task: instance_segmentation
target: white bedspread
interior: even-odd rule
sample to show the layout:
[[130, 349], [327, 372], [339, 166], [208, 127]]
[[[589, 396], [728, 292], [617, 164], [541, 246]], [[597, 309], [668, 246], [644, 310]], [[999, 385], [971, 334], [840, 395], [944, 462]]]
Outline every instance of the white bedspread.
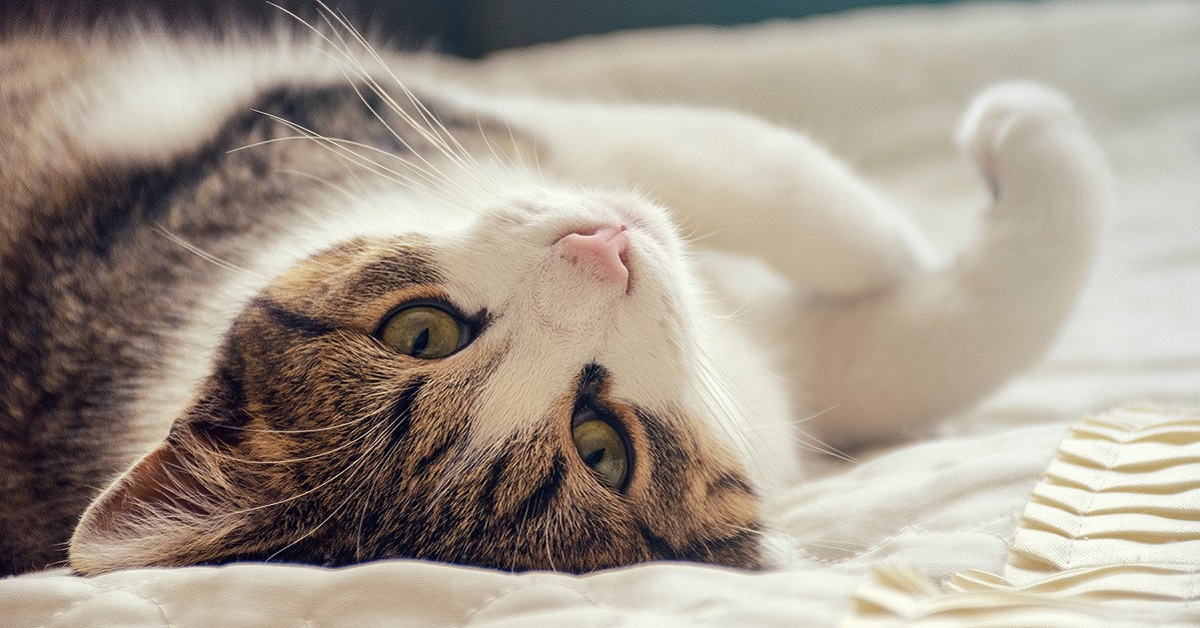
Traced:
[[[908, 207], [949, 247], [962, 244], [985, 193], [966, 162], [955, 153], [950, 135], [969, 95], [997, 79], [1030, 78], [1054, 85], [1074, 98], [1109, 152], [1117, 179], [1118, 206], [1096, 270], [1075, 316], [1045, 360], [979, 407], [947, 422], [935, 438], [867, 456], [854, 466], [821, 465], [820, 475], [782, 496], [774, 510], [790, 540], [780, 551], [788, 564], [783, 570], [752, 574], [686, 564], [651, 564], [579, 577], [542, 573], [516, 575], [444, 565], [394, 561], [337, 570], [261, 565], [130, 571], [89, 579], [44, 573], [0, 581], [0, 626], [301, 626], [606, 624], [689, 625], [702, 621], [725, 625], [819, 626], [836, 624], [874, 595], [892, 596], [898, 588], [878, 584], [900, 572], [915, 598], [936, 596], [931, 583], [973, 569], [1002, 575], [1020, 515], [1072, 422], [1131, 400], [1153, 400], [1186, 407], [1200, 402], [1200, 3], [1181, 0], [1026, 4], [891, 10], [727, 30], [691, 29], [612, 36], [506, 54], [460, 73], [462, 80], [491, 90], [669, 102], [693, 102], [745, 109], [810, 132]], [[877, 615], [857, 625], [887, 625], [886, 615]]]

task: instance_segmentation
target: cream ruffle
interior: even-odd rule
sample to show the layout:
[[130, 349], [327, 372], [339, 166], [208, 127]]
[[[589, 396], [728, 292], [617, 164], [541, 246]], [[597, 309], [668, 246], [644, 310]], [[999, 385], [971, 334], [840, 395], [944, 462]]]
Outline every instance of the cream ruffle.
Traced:
[[1148, 405], [1129, 405], [1077, 423], [1058, 449], [1057, 456], [1034, 491], [1018, 525], [1003, 576], [974, 570], [957, 575], [940, 585], [914, 569], [892, 566], [877, 567], [855, 596], [853, 612], [844, 627], [903, 625], [922, 626], [1056, 626], [1093, 628], [1097, 625], [1200, 626], [1200, 507], [1200, 408], [1180, 409]]

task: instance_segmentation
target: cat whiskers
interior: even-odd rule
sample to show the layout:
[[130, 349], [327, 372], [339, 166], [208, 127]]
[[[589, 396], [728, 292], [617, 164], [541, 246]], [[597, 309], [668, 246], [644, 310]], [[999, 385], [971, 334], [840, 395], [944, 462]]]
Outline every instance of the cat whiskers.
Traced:
[[317, 428], [296, 429], [290, 430], [284, 430], [269, 428], [250, 428], [238, 426], [228, 426], [223, 429], [256, 433], [285, 434], [303, 434], [316, 433], [335, 430], [358, 425], [364, 420], [361, 418], [357, 418], [345, 422]]
[[214, 456], [220, 459], [246, 464], [263, 465], [290, 464], [314, 460], [337, 453], [344, 450], [357, 445], [357, 442], [351, 441], [338, 446], [309, 455], [298, 457], [279, 459], [247, 459], [218, 452], [213, 452]]
[[[520, 151], [520, 145], [514, 135], [510, 124], [505, 120], [506, 128], [508, 132], [511, 145], [516, 153], [516, 157], [511, 156], [499, 146], [492, 142], [484, 128], [480, 116], [476, 113], [476, 124], [480, 137], [492, 155], [495, 163], [504, 168], [506, 173], [513, 177], [519, 175], [529, 181], [533, 173]], [[547, 182], [540, 160], [536, 143], [532, 149], [537, 178], [543, 185]]]
[[[831, 456], [852, 464], [859, 464], [858, 460], [848, 453], [839, 450], [805, 433], [807, 437], [813, 439], [821, 448], [812, 447], [804, 438], [797, 436], [793, 438], [805, 446], [808, 450]], [[749, 428], [749, 431], [758, 431], [780, 426], [796, 426], [813, 420], [840, 407], [835, 404], [801, 419], [790, 419], [783, 422], [771, 424], [757, 424]]]
[[[406, 140], [391, 127], [368, 101], [350, 77], [352, 72], [372, 85], [372, 90], [385, 100], [391, 100], [357, 63], [359, 70], [350, 70], [342, 60], [330, 55], [328, 51], [317, 49], [337, 64], [361, 101], [368, 107], [374, 117], [411, 153], [424, 163], [424, 167], [390, 151], [357, 142], [325, 136], [279, 116], [264, 112], [257, 112], [283, 123], [303, 134], [286, 138], [273, 138], [242, 147], [237, 150], [287, 139], [308, 139], [317, 141], [337, 155], [377, 175], [426, 193], [443, 195], [443, 200], [452, 201], [443, 194], [449, 191], [445, 186], [457, 186], [461, 192], [466, 193], [466, 189], [446, 175], [408, 144]], [[426, 185], [357, 152], [351, 146], [383, 154], [391, 159], [401, 162], [405, 168], [426, 181]], [[423, 136], [434, 145], [441, 145], [440, 138], [432, 137], [412, 118], [402, 111], [397, 112]], [[309, 24], [294, 14], [277, 6], [281, 10], [306, 26], [332, 47], [338, 45]], [[342, 51], [343, 58], [357, 62], [347, 49]], [[393, 100], [389, 106], [395, 106]]]
[[540, 182], [544, 184], [548, 182], [542, 165], [540, 152], [538, 149], [538, 144], [534, 143], [532, 147], [534, 166]]
[[220, 267], [246, 276], [261, 277], [261, 274], [239, 266], [221, 258], [188, 241], [184, 238], [174, 233], [159, 222], [154, 222], [155, 230], [183, 248], [207, 261]]
[[[278, 549], [265, 559], [270, 561], [289, 548], [318, 532], [331, 520], [340, 514], [355, 494], [352, 490], [344, 491], [346, 496], [337, 507], [333, 508], [327, 516], [303, 534]], [[370, 456], [364, 455], [340, 473], [334, 476], [331, 480], [337, 479], [348, 471], [352, 474], [350, 480], [359, 472], [367, 467], [367, 461], [372, 460]], [[387, 430], [379, 430], [375, 435], [375, 447], [387, 438]], [[369, 438], [371, 434], [370, 430], [363, 435], [362, 440]], [[356, 544], [356, 561], [359, 550]], [[360, 533], [361, 531], [361, 519], [360, 521]]]
[[[333, 145], [334, 152], [351, 164], [365, 169], [392, 182], [409, 186], [414, 190], [432, 193], [433, 189], [394, 170], [388, 169], [356, 152], [351, 147], [364, 149], [381, 154], [386, 157], [398, 161], [430, 184], [435, 186], [444, 183], [458, 185], [439, 172], [431, 173], [410, 161], [395, 153], [359, 142], [329, 137], [317, 133], [274, 115], [258, 111], [262, 114], [287, 124], [294, 129], [300, 131], [300, 135], [271, 138], [255, 142], [229, 150], [230, 153], [254, 148], [278, 142], [300, 140], [323, 142]], [[370, 165], [378, 166], [390, 174], [400, 177], [404, 180], [397, 180], [371, 168]], [[434, 175], [443, 177], [437, 180]], [[465, 189], [458, 186], [465, 194]], [[360, 187], [366, 188], [360, 182]]]
[[[817, 453], [834, 457], [850, 463], [858, 463], [853, 457], [807, 432], [800, 429], [799, 425], [816, 418], [835, 409], [836, 404], [804, 419], [788, 421], [797, 427], [793, 432], [793, 437], [804, 449]], [[694, 343], [693, 349], [702, 358], [697, 362], [702, 369], [710, 369], [715, 372], [715, 376], [720, 376], [731, 390], [731, 394], [737, 395], [742, 401], [742, 407], [752, 407], [745, 403], [745, 392], [738, 387], [722, 372], [718, 364], [699, 343]], [[797, 383], [774, 371], [763, 369], [762, 375], [775, 378], [788, 384], [794, 388], [798, 387]], [[741, 312], [736, 312], [729, 317], [737, 316]]]
[[[350, 479], [354, 484], [361, 486], [365, 484], [368, 488], [368, 492], [361, 500], [355, 538], [355, 562], [362, 561], [362, 543], [364, 536], [364, 526], [367, 513], [374, 502], [374, 494], [377, 488], [382, 485], [377, 476], [380, 472], [380, 467], [374, 467], [367, 465], [365, 461], [375, 459], [373, 455], [361, 455], [362, 463]], [[368, 451], [376, 451], [387, 447], [390, 436], [387, 429], [378, 428], [375, 437], [367, 447]], [[347, 496], [337, 508], [335, 513], [344, 509], [351, 499], [356, 495], [356, 491], [346, 491]], [[359, 471], [367, 471], [366, 475], [361, 481], [357, 481], [357, 475]], [[328, 523], [329, 517], [320, 524]]]
[[[519, 166], [521, 174], [525, 176], [526, 179], [530, 178], [530, 172], [528, 164], [521, 152], [520, 143], [516, 138], [510, 122], [505, 118], [504, 120], [506, 129], [508, 133], [510, 144], [516, 154], [516, 160], [513, 165]], [[535, 142], [532, 147], [534, 161], [539, 179], [542, 183], [546, 183], [546, 178], [541, 166], [540, 158], [537, 151], [537, 145]], [[481, 132], [486, 142], [487, 141], [486, 134]]]
[[[499, 187], [442, 122], [395, 74], [388, 63], [382, 58], [371, 44], [340, 14], [322, 2], [317, 2], [322, 11], [321, 17], [339, 41], [335, 42], [314, 26], [293, 13], [277, 5], [273, 6], [295, 19], [341, 55], [341, 61], [331, 56], [345, 74], [353, 74], [370, 88], [394, 113], [479, 185], [494, 192], [499, 191]], [[420, 121], [401, 106], [367, 69], [341, 33], [350, 33], [354, 40], [384, 72], [390, 76], [420, 116]], [[364, 103], [401, 144], [412, 150], [400, 134], [390, 125], [361, 93], [351, 80], [352, 85]], [[413, 151], [417, 158], [436, 171], [436, 167], [417, 151]]]
[[[367, 479], [371, 481], [357, 483], [361, 486], [365, 483], [368, 487], [368, 491], [361, 501], [355, 539], [355, 562], [362, 561], [363, 528], [368, 510], [374, 502], [374, 494], [376, 489], [381, 483], [372, 478]], [[369, 447], [372, 451], [383, 447], [388, 439], [386, 430], [380, 430], [379, 434]], [[349, 492], [346, 502], [353, 492]], [[363, 455], [364, 460], [371, 456]]]
[[255, 110], [258, 113], [284, 124], [302, 134], [303, 138], [314, 141], [342, 159], [384, 179], [418, 192], [432, 196], [448, 203], [454, 203], [456, 199], [446, 195], [446, 190], [432, 188], [419, 180], [387, 166], [358, 152], [354, 148], [369, 149], [409, 166], [412, 163], [391, 152], [357, 142], [327, 137], [303, 126], [271, 113]]
[[[368, 493], [360, 500], [362, 505], [359, 509], [355, 540], [355, 562], [362, 561], [362, 551], [363, 529], [367, 513], [373, 502], [374, 491], [380, 482], [369, 475], [370, 469], [384, 469], [385, 465], [368, 466], [367, 462], [380, 459], [379, 451], [386, 448], [391, 437], [387, 428], [387, 422], [373, 421], [362, 435], [354, 441], [354, 445], [366, 443], [356, 465], [346, 481], [357, 486], [368, 486]], [[332, 510], [328, 516], [303, 535], [277, 550], [270, 558], [273, 558], [283, 551], [317, 532], [346, 508], [352, 498], [358, 494], [356, 490], [345, 490], [346, 496], [337, 507]], [[368, 471], [368, 476], [360, 478], [359, 471]]]
[[[317, 4], [323, 11], [322, 17], [342, 44], [343, 55], [357, 66], [359, 76], [372, 87], [376, 94], [391, 106], [393, 111], [438, 148], [445, 155], [475, 177], [485, 179], [491, 186], [493, 191], [499, 191], [499, 187], [485, 173], [474, 158], [446, 127], [395, 74], [389, 65], [353, 25], [339, 12], [333, 10], [322, 0], [318, 0]], [[363, 66], [339, 32], [338, 26], [351, 35], [363, 50], [367, 52], [379, 67], [388, 74], [418, 111], [424, 124], [411, 117], [378, 83]], [[337, 26], [331, 22], [330, 18], [337, 21]]]
[[[465, 188], [444, 173], [405, 140], [383, 117], [366, 98], [356, 84], [347, 76], [348, 81], [363, 104], [370, 110], [372, 114], [406, 150], [415, 155], [435, 173], [441, 177], [443, 182], [456, 186], [465, 193]], [[449, 154], [441, 144], [440, 138], [436, 140], [430, 139], [422, 130], [418, 123], [399, 108], [369, 77], [364, 77], [372, 81], [372, 90], [387, 102], [392, 109], [401, 116], [428, 141], [432, 143], [444, 153]], [[481, 170], [471, 157], [473, 167], [467, 167], [460, 161], [451, 156], [451, 161], [462, 167], [465, 172], [472, 173]], [[489, 178], [488, 182], [494, 191], [499, 188]], [[408, 167], [426, 172], [424, 169], [410, 163]], [[416, 104], [415, 96], [411, 97]]]
[[[362, 103], [371, 114], [409, 154], [403, 155], [375, 146], [326, 136], [275, 115], [263, 113], [300, 133], [295, 139], [311, 139], [349, 163], [380, 177], [459, 208], [473, 210], [472, 204], [459, 202], [470, 194], [462, 177], [452, 177], [411, 144], [390, 122], [376, 103], [381, 102], [422, 139], [482, 190], [498, 195], [502, 189], [440, 118], [398, 78], [390, 66], [363, 35], [338, 12], [319, 1], [321, 19], [329, 30], [319, 28], [279, 5], [272, 5], [312, 32], [325, 47], [315, 46], [316, 50], [331, 60], [341, 72]], [[478, 117], [479, 136], [491, 152], [497, 164], [509, 173], [532, 180], [531, 172], [512, 129], [508, 127], [510, 144], [516, 154], [515, 158], [497, 148]], [[375, 77], [384, 74], [389, 75], [411, 106], [402, 106]], [[369, 99], [359, 85], [365, 85], [378, 100]], [[364, 58], [377, 68], [368, 70]], [[539, 160], [536, 169], [544, 181]], [[389, 167], [388, 161], [398, 163], [400, 167]], [[534, 159], [538, 159], [535, 146]]]
[[840, 541], [829, 539], [813, 539], [786, 534], [784, 535], [788, 542], [787, 546], [789, 562], [794, 561], [794, 554], [799, 550], [800, 555], [809, 555], [804, 550], [810, 548], [829, 550], [841, 553], [858, 554], [872, 549], [874, 546], [870, 544], [848, 541]]
[[692, 224], [685, 218], [677, 215], [677, 213], [672, 215], [672, 218], [679, 227], [682, 238], [689, 246], [721, 234], [726, 230], [720, 229], [713, 230], [699, 236], [700, 222], [696, 221]]
[[[693, 343], [692, 350], [698, 358], [695, 362], [698, 368], [698, 374], [703, 385], [702, 392], [711, 397], [712, 402], [705, 401], [708, 411], [713, 412], [714, 403], [721, 413], [728, 419], [736, 419], [744, 409], [752, 409], [753, 405], [746, 403], [745, 392], [738, 387], [723, 372], [717, 363], [699, 343]], [[797, 427], [792, 433], [794, 440], [804, 449], [825, 455], [829, 455], [852, 463], [856, 461], [852, 457]], [[754, 429], [749, 435], [739, 427], [745, 425], [746, 421], [737, 421], [731, 424], [724, 421], [719, 421], [725, 434], [735, 442], [739, 442], [750, 451], [754, 450], [748, 436], [757, 436]], [[765, 457], [755, 456], [751, 462], [761, 467], [764, 463]]]
[[[356, 466], [352, 464], [314, 487], [294, 495], [272, 502], [258, 505], [223, 513], [222, 516], [227, 517], [235, 516], [249, 512], [275, 507], [304, 497], [322, 489], [340, 478]], [[379, 436], [369, 429], [354, 438], [350, 444], [359, 444], [373, 436]], [[366, 414], [362, 417], [363, 421], [371, 420], [378, 424], [385, 423], [377, 420], [387, 411], [382, 408], [379, 412]], [[359, 458], [356, 464], [364, 464], [368, 457], [364, 456]]]
[[[749, 532], [757, 532], [763, 541], [762, 547], [765, 552], [777, 560], [777, 564], [789, 565], [796, 563], [796, 555], [808, 556], [807, 548], [816, 548], [847, 553], [860, 553], [872, 549], [874, 544], [823, 538], [805, 537], [794, 534], [778, 521], [778, 517], [768, 516], [758, 530], [742, 527], [734, 527], [733, 529]], [[777, 539], [784, 543], [772, 542]]]
[[[700, 386], [698, 392], [705, 410], [713, 417], [723, 433], [730, 442], [739, 444], [748, 451], [753, 450], [740, 426], [746, 423], [741, 419], [741, 409], [747, 406], [743, 403], [739, 406], [731, 396], [731, 385], [728, 379], [698, 343], [693, 342], [681, 348], [682, 352], [697, 356], [694, 362]], [[760, 464], [759, 457], [755, 457], [754, 464]]]
[[[309, 179], [325, 186], [336, 192], [340, 193], [348, 200], [352, 201], [355, 207], [371, 208], [375, 209], [374, 205], [361, 195], [356, 194], [346, 187], [335, 182], [306, 172], [289, 169], [284, 169], [279, 171], [280, 173], [303, 177]], [[347, 176], [351, 177], [362, 191], [365, 193], [369, 191], [364, 182], [354, 173], [352, 169], [347, 168]]]
[[550, 566], [551, 571], [559, 571], [554, 560], [554, 554], [552, 549], [550, 540], [553, 535], [548, 530], [543, 536], [544, 545], [546, 556]]

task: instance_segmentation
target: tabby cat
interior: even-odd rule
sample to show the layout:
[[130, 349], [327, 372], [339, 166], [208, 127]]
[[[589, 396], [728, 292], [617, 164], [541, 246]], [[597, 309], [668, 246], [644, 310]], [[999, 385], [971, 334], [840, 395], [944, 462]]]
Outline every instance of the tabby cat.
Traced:
[[739, 113], [698, 108], [487, 97], [415, 70], [415, 58], [376, 51], [343, 24], [322, 34], [239, 37], [164, 36], [12, 37], [0, 54], [0, 574], [64, 564], [87, 576], [132, 567], [275, 561], [335, 566], [397, 556], [514, 570], [547, 569], [581, 572], [644, 561], [686, 559], [754, 570], [768, 565], [761, 508], [773, 488], [795, 480], [806, 447], [848, 448], [906, 437], [987, 394], [1040, 355], [1067, 315], [1090, 265], [1108, 192], [1102, 157], [1064, 98], [1040, 86], [1012, 83], [987, 90], [969, 107], [959, 135], [996, 197], [969, 252], [945, 262], [909, 218], [828, 154], [794, 132]]

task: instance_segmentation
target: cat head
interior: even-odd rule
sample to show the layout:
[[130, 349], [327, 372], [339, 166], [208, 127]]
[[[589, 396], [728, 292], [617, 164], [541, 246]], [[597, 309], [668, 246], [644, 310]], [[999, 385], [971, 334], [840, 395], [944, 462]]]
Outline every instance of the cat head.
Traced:
[[228, 330], [210, 372], [166, 440], [105, 491], [86, 512], [70, 545], [71, 565], [85, 575], [134, 566], [206, 564], [259, 560], [338, 565], [392, 557], [428, 559], [511, 570], [552, 569], [579, 572], [651, 560], [692, 560], [745, 568], [760, 567], [759, 501], [741, 464], [699, 397], [703, 385], [693, 358], [695, 293], [681, 240], [662, 210], [637, 195], [540, 188], [479, 203], [456, 228], [399, 231], [391, 236], [366, 228], [299, 260], [248, 301]]

